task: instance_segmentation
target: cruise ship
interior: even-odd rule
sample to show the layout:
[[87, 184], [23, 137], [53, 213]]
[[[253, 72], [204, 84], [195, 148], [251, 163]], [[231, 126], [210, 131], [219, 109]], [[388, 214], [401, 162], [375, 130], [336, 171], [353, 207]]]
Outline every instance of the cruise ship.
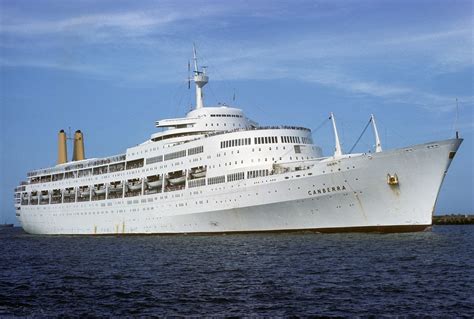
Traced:
[[[105, 158], [85, 159], [83, 133], [77, 130], [71, 138], [62, 129], [58, 136], [58, 163], [53, 167], [31, 171], [14, 191], [16, 215], [24, 230], [32, 234], [68, 234], [87, 235], [209, 233], [288, 231], [342, 232], [346, 231], [379, 232], [423, 231], [431, 226], [433, 213], [442, 182], [462, 141], [459, 137], [391, 150], [382, 150], [374, 117], [371, 121], [374, 134], [375, 148], [373, 152], [346, 154], [341, 150], [334, 115], [328, 117], [334, 131], [335, 151], [329, 156], [323, 156], [321, 148], [314, 143], [311, 130], [303, 127], [285, 126], [261, 126], [245, 116], [241, 109], [223, 105], [205, 107], [203, 89], [209, 80], [205, 67], [199, 67], [194, 49], [194, 69], [192, 79], [195, 83], [196, 106], [184, 117], [156, 121], [157, 132], [141, 144], [128, 148], [125, 153]], [[67, 161], [67, 138], [73, 139], [74, 148], [72, 161]]]

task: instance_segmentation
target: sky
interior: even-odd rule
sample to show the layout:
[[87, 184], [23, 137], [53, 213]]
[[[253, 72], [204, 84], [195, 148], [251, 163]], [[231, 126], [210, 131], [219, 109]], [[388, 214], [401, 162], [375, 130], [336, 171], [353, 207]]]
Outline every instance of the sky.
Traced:
[[[329, 156], [335, 144], [331, 128], [328, 124], [316, 130], [331, 111], [335, 113], [343, 150], [348, 151], [356, 141], [372, 113], [376, 116], [383, 147], [389, 149], [454, 137], [456, 128], [465, 139], [441, 188], [436, 213], [474, 213], [474, 190], [473, 1], [368, 0], [260, 1], [199, 1], [43, 0], [0, 0], [0, 213], [0, 221], [14, 222], [13, 189], [33, 169], [54, 166], [57, 158], [57, 133], [60, 129], [84, 131], [86, 157], [92, 158], [124, 153], [127, 147], [141, 143], [156, 131], [153, 123], [159, 119], [184, 116], [194, 104], [194, 91], [187, 88], [188, 62], [192, 57], [192, 44], [196, 44], [200, 64], [208, 66], [210, 81], [205, 88], [205, 104], [209, 106], [223, 103], [242, 108], [249, 117], [263, 125], [298, 125], [313, 129], [313, 138]], [[353, 152], [373, 151], [373, 136], [368, 130]]]

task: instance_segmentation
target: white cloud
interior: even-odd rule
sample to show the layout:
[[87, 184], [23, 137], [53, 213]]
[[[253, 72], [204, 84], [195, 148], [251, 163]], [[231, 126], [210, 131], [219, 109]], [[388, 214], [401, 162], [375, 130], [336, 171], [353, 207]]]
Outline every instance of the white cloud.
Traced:
[[18, 59], [14, 60], [1, 58], [0, 61], [0, 67], [27, 67], [40, 68], [51, 69], [70, 72], [80, 73], [99, 76], [98, 75], [104, 76], [108, 73], [101, 68], [89, 65], [73, 63], [61, 63], [49, 62], [41, 60], [24, 60]]
[[[260, 6], [250, 8], [242, 1], [233, 6], [217, 3], [198, 6], [175, 4], [159, 5], [142, 11], [90, 13], [59, 19], [37, 20], [18, 17], [2, 23], [0, 34], [30, 37], [28, 42], [33, 47], [36, 43], [44, 49], [45, 42], [51, 41], [52, 45], [68, 45], [68, 41], [56, 44], [54, 35], [73, 35], [86, 40], [72, 42], [84, 52], [99, 48], [104, 55], [96, 54], [92, 58], [74, 55], [76, 59], [67, 63], [58, 63], [53, 56], [43, 60], [11, 57], [0, 62], [4, 66], [37, 67], [84, 73], [111, 78], [118, 77], [130, 82], [181, 81], [181, 68], [187, 61], [179, 61], [190, 49], [190, 37], [195, 34], [204, 53], [211, 52], [205, 64], [209, 65], [211, 74], [218, 73], [220, 80], [251, 79], [293, 79], [310, 82], [357, 95], [364, 95], [404, 103], [414, 104], [426, 108], [448, 109], [453, 97], [438, 95], [388, 80], [384, 72], [405, 73], [414, 84], [418, 78], [472, 67], [472, 21], [453, 27], [438, 25], [436, 30], [425, 32], [400, 28], [392, 30], [378, 29], [361, 32], [342, 33], [308, 28], [303, 32], [290, 36], [276, 32], [267, 38], [249, 36], [243, 39], [232, 39], [220, 37], [212, 32], [199, 33], [202, 23], [209, 26], [227, 25], [228, 21], [245, 13], [261, 19], [284, 18], [285, 5], [266, 11]], [[113, 64], [122, 59], [121, 48], [132, 48], [136, 55], [130, 65], [117, 67]], [[347, 8], [341, 5], [339, 9], [329, 8], [327, 15], [347, 14]], [[365, 66], [378, 70], [383, 69], [378, 75], [364, 70]], [[14, 45], [10, 42], [1, 44], [10, 51]], [[318, 16], [325, 16], [324, 9], [318, 8]], [[188, 36], [176, 37], [177, 29]], [[416, 63], [416, 70], [411, 69]]]

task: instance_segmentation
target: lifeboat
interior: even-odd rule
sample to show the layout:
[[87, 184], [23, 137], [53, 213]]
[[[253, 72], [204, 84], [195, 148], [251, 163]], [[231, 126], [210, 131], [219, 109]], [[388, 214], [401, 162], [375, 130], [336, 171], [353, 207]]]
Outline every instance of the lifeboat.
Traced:
[[137, 180], [139, 181], [128, 182], [127, 185], [128, 189], [131, 191], [136, 191], [141, 190], [142, 186], [141, 181]]
[[85, 197], [90, 195], [90, 189], [86, 188], [88, 189], [82, 189], [80, 192], [81, 197]]
[[147, 181], [147, 184], [149, 188], [157, 188], [161, 186], [162, 184], [162, 180], [157, 180], [153, 181]]
[[106, 190], [105, 188], [102, 188], [98, 189], [94, 189], [94, 193], [97, 195], [101, 195], [105, 194]]
[[123, 191], [123, 187], [121, 183], [117, 184], [110, 184], [109, 188], [109, 192], [121, 192]]
[[184, 183], [186, 178], [185, 176], [179, 176], [181, 177], [169, 178], [168, 180], [170, 184], [175, 185]]
[[199, 168], [195, 170], [190, 174], [195, 178], [201, 178], [206, 176], [206, 168]]

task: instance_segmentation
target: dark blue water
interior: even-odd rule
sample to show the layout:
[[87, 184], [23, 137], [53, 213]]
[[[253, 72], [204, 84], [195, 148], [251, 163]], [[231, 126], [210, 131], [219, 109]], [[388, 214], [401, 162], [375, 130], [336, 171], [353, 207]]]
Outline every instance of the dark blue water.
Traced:
[[19, 229], [0, 230], [0, 316], [30, 316], [45, 317], [68, 316], [193, 316], [286, 316], [290, 315], [365, 316], [438, 316], [443, 317], [474, 316], [474, 226], [437, 226], [430, 232], [403, 234], [314, 234], [310, 233], [190, 236], [82, 237], [59, 236], [55, 237], [27, 235]]

